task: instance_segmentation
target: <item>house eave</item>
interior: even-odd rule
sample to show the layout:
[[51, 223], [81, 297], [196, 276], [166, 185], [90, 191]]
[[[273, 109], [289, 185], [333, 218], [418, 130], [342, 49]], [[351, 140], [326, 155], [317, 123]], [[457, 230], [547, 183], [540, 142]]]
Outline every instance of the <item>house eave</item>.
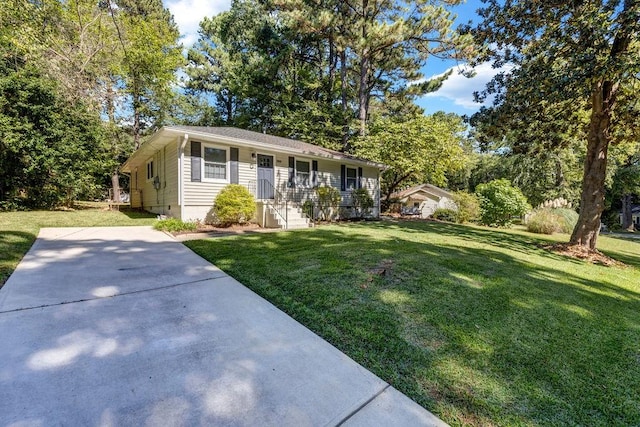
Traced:
[[195, 139], [207, 142], [216, 142], [258, 150], [262, 150], [320, 159], [326, 159], [354, 165], [367, 166], [376, 168], [382, 171], [389, 168], [384, 164], [337, 153], [321, 153], [281, 146], [245, 139], [213, 134], [192, 129], [188, 130], [167, 126], [160, 129], [141, 145], [120, 167], [120, 172], [129, 174], [145, 160], [158, 150], [179, 138], [187, 136], [189, 140]]
[[221, 142], [242, 147], [267, 150], [270, 151], [280, 152], [288, 154], [301, 155], [314, 158], [334, 160], [349, 163], [369, 166], [384, 170], [388, 167], [384, 164], [341, 154], [336, 152], [334, 156], [329, 153], [321, 153], [264, 143], [247, 139], [212, 134], [195, 130], [186, 131], [179, 128], [165, 127], [160, 132], [164, 131], [179, 135], [189, 134], [190, 139], [194, 138], [214, 142]]

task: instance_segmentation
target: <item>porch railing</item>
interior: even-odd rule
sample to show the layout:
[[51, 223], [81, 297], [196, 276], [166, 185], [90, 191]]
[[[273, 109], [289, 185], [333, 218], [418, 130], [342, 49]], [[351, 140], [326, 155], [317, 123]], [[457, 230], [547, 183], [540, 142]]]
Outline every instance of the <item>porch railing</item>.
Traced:
[[258, 199], [263, 200], [266, 204], [284, 223], [284, 229], [288, 229], [288, 212], [289, 202], [273, 185], [270, 181], [264, 179], [260, 179], [256, 181], [249, 181], [248, 186], [249, 191]]

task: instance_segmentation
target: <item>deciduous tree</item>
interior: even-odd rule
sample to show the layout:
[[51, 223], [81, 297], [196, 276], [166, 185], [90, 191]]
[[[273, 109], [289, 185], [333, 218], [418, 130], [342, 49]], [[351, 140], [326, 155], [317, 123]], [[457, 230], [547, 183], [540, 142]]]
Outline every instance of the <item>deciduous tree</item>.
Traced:
[[438, 113], [430, 116], [418, 115], [404, 121], [399, 121], [392, 118], [380, 118], [372, 123], [369, 134], [355, 141], [355, 153], [365, 158], [381, 162], [389, 167], [382, 173], [382, 192], [388, 201], [391, 194], [403, 186], [427, 182], [445, 187], [447, 173], [462, 168], [467, 160], [463, 147], [465, 127], [460, 117], [452, 114]]
[[[515, 110], [542, 115], [553, 123], [563, 124], [559, 130], [564, 131], [577, 109], [584, 108], [588, 115], [585, 133], [586, 153], [580, 203], [580, 216], [570, 240], [571, 244], [595, 249], [600, 226], [600, 217], [604, 207], [604, 194], [608, 153], [610, 145], [617, 142], [614, 138], [616, 125], [637, 126], [637, 118], [627, 116], [629, 97], [621, 97], [624, 88], [634, 87], [640, 67], [640, 2], [633, 0], [550, 2], [483, 0], [486, 6], [478, 11], [484, 20], [475, 30], [476, 37], [489, 46], [487, 55], [480, 60], [493, 59], [498, 67], [509, 63], [515, 68], [499, 74], [488, 88], [488, 92], [497, 92], [496, 104], [507, 106], [506, 113]], [[545, 109], [545, 105], [552, 105], [552, 110]]]

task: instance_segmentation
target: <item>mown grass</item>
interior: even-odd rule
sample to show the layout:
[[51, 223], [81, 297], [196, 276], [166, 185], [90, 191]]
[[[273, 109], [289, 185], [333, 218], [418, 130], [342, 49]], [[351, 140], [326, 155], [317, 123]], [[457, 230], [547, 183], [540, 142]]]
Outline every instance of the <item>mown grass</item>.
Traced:
[[[237, 236], [221, 239], [192, 241], [185, 244], [270, 301], [451, 425], [584, 425], [593, 426], [640, 425], [640, 242], [600, 238], [600, 249], [630, 265], [625, 268], [596, 266], [545, 251], [537, 245], [552, 238], [567, 240], [567, 236], [536, 236], [521, 230], [495, 230], [477, 227], [417, 222], [382, 222], [323, 227], [301, 231]], [[386, 267], [385, 276], [377, 274]]]
[[134, 211], [109, 211], [96, 206], [88, 207], [83, 205], [81, 209], [64, 211], [0, 212], [0, 287], [4, 284], [17, 265], [32, 245], [42, 227], [75, 227], [153, 225], [156, 215]]

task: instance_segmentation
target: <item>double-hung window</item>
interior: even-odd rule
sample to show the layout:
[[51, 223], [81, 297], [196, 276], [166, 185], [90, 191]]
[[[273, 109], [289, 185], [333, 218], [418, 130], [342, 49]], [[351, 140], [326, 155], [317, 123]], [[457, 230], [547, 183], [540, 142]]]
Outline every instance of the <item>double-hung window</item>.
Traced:
[[204, 146], [203, 149], [204, 171], [204, 180], [227, 180], [227, 151], [224, 149], [206, 146]]
[[147, 171], [146, 178], [148, 180], [152, 180], [154, 177], [154, 164], [153, 159], [150, 159], [146, 164]]
[[307, 161], [296, 160], [296, 185], [299, 187], [307, 188], [311, 186], [310, 173], [310, 163]]
[[352, 189], [356, 189], [357, 187], [357, 169], [353, 168], [348, 168], [347, 166], [346, 171], [346, 189], [350, 190]]

